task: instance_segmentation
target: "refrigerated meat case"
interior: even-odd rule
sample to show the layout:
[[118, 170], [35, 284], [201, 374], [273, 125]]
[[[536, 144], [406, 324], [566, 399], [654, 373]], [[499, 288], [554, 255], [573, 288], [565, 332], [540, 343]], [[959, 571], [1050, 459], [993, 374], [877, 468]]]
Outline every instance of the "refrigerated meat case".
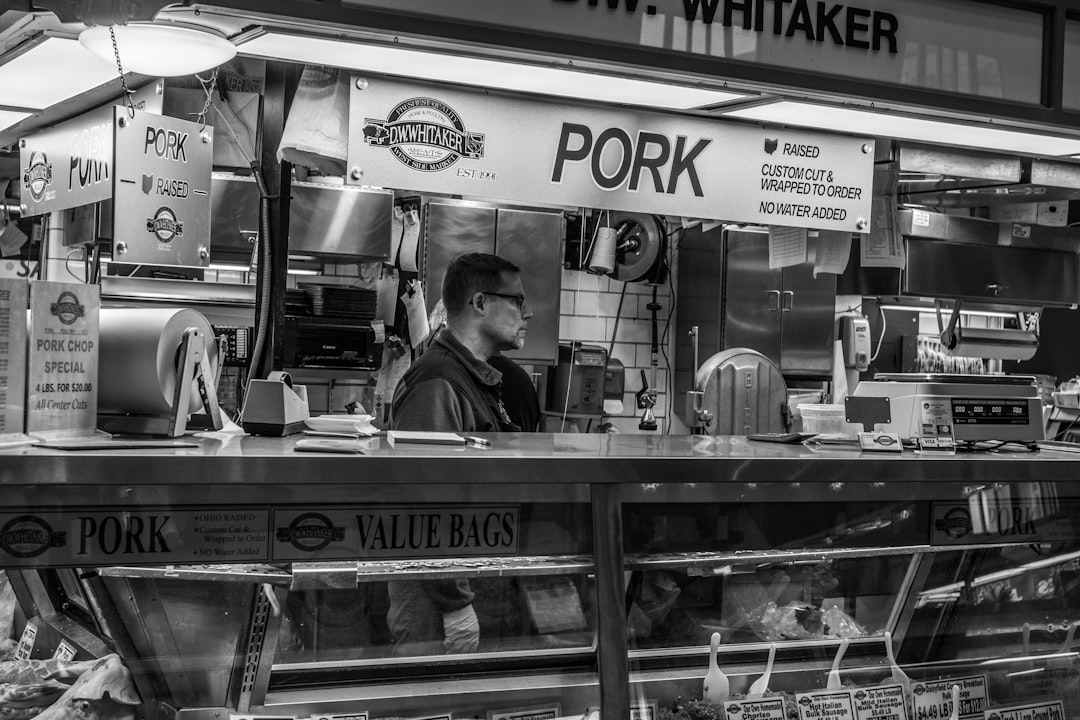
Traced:
[[[364, 458], [292, 454], [292, 439], [242, 438], [225, 450], [206, 440], [198, 450], [68, 455], [32, 449], [3, 459], [4, 518], [51, 511], [68, 517], [89, 560], [80, 566], [3, 555], [18, 602], [15, 636], [29, 623], [37, 631], [32, 657], [51, 657], [63, 642], [81, 658], [118, 651], [135, 675], [145, 717], [215, 719], [238, 715], [410, 717], [580, 717], [601, 706], [603, 717], [702, 717], [702, 687], [713, 633], [720, 633], [718, 660], [735, 699], [745, 695], [775, 646], [776, 662], [769, 685], [795, 717], [795, 693], [824, 687], [842, 638], [849, 638], [839, 673], [845, 686], [867, 687], [890, 682], [886, 631], [904, 672], [920, 691], [949, 678], [982, 678], [964, 717], [982, 717], [982, 709], [1058, 698], [1071, 718], [1080, 714], [1080, 684], [1073, 630], [1080, 619], [1080, 465], [1068, 455], [897, 457], [759, 445], [741, 438], [538, 435], [497, 437], [494, 448], [396, 452], [374, 441]], [[333, 557], [333, 532], [313, 532], [299, 543], [313, 558], [282, 561], [271, 550], [263, 561], [164, 564], [107, 558], [125, 553], [123, 533], [110, 537], [80, 531], [79, 518], [206, 511], [224, 517], [223, 533], [241, 533], [253, 511], [308, 516], [330, 509], [369, 519], [368, 531], [393, 558]], [[473, 592], [480, 637], [475, 653], [444, 654], [440, 642], [393, 642], [402, 590], [465, 579]], [[409, 551], [431, 527], [406, 529], [406, 517], [455, 512], [472, 520], [457, 528], [460, 553]], [[513, 519], [483, 526], [474, 520], [506, 511]], [[275, 520], [266, 529], [282, 543], [290, 531]], [[227, 551], [235, 541], [198, 539]], [[915, 720], [936, 720], [924, 703]], [[176, 547], [185, 538], [161, 536]]]

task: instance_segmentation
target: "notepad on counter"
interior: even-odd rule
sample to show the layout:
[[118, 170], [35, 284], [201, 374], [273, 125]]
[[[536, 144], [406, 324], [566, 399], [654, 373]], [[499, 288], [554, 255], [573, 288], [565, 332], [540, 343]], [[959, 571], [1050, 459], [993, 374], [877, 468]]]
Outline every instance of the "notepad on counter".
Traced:
[[447, 432], [391, 430], [387, 432], [387, 439], [391, 447], [402, 444], [449, 445], [456, 446], [463, 446], [466, 442], [465, 438], [455, 433]]

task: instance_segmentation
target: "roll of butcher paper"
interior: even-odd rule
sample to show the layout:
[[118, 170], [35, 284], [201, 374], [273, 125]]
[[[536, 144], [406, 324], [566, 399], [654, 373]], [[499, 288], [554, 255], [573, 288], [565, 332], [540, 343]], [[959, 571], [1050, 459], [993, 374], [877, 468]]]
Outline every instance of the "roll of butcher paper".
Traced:
[[[100, 312], [100, 339], [98, 393], [99, 413], [162, 414], [170, 412], [176, 381], [180, 345], [186, 328], [196, 328], [204, 338], [212, 378], [217, 378], [218, 358], [217, 346], [210, 323], [200, 312], [187, 309], [102, 308]], [[197, 412], [202, 406], [197, 386], [191, 377], [187, 413]]]

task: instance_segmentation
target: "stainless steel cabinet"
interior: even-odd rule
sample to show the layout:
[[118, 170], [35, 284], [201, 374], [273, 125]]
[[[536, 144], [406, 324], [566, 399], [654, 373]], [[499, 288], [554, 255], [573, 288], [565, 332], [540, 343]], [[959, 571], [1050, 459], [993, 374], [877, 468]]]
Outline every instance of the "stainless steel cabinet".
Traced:
[[824, 378], [830, 375], [834, 334], [835, 276], [826, 274], [814, 279], [809, 263], [781, 269], [770, 269], [768, 259], [768, 235], [765, 231], [725, 230], [722, 241], [725, 255], [720, 348], [747, 347], [762, 353], [775, 363], [786, 377]]
[[424, 209], [421, 276], [428, 306], [433, 307], [441, 294], [442, 279], [449, 264], [460, 255], [473, 252], [497, 253], [522, 268], [521, 279], [533, 313], [525, 348], [507, 354], [520, 362], [555, 364], [557, 352], [561, 258], [562, 217], [559, 213], [499, 207], [459, 201], [446, 200], [426, 202]]

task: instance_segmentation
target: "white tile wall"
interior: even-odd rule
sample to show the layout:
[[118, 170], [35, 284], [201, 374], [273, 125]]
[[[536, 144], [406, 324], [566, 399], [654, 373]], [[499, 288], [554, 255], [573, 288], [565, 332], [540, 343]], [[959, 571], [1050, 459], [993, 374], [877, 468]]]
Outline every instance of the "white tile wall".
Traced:
[[[652, 300], [652, 287], [641, 283], [624, 283], [605, 276], [597, 276], [578, 271], [564, 270], [562, 276], [560, 341], [576, 341], [608, 348], [615, 332], [614, 346], [610, 355], [625, 365], [625, 390], [622, 413], [604, 419], [624, 433], [641, 433], [638, 424], [641, 414], [635, 403], [635, 392], [641, 388], [640, 370], [644, 368], [651, 384], [652, 371], [650, 363], [651, 323], [647, 306]], [[662, 352], [658, 356], [656, 384], [658, 401], [653, 413], [662, 429], [669, 412], [669, 398], [666, 361]], [[657, 312], [658, 329], [661, 339], [671, 310], [671, 286], [658, 287], [657, 302], [663, 307]], [[667, 336], [668, 358], [672, 356], [673, 349], [674, 315]], [[618, 304], [625, 284], [626, 291], [620, 313]]]

